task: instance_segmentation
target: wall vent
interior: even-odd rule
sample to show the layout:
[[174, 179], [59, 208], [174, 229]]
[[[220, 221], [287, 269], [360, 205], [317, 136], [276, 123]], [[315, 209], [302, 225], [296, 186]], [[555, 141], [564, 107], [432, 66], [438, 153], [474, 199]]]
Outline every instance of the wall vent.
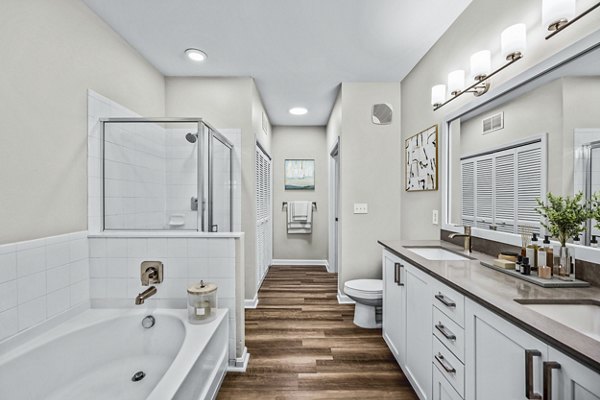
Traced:
[[483, 134], [487, 134], [504, 128], [504, 115], [502, 111], [498, 113], [490, 116], [483, 119], [482, 122]]

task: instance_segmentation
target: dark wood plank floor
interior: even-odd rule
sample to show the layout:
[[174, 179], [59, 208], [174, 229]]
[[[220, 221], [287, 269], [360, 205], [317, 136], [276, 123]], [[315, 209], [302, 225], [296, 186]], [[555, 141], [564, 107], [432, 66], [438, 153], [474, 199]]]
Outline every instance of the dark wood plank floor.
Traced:
[[246, 374], [228, 373], [219, 393], [218, 399], [389, 399], [413, 400], [417, 397], [382, 338], [380, 329], [360, 329], [352, 323], [354, 306], [337, 304], [337, 274], [330, 274], [322, 267], [278, 267], [271, 267], [258, 295], [259, 301], [258, 308], [246, 310], [246, 344], [251, 355]]

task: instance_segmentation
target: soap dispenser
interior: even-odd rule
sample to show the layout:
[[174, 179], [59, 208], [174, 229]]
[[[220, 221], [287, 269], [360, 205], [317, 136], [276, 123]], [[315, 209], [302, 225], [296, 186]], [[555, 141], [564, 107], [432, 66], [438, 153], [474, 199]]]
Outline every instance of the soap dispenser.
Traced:
[[537, 235], [538, 234], [534, 233], [532, 235], [531, 242], [527, 247], [526, 252], [526, 256], [531, 264], [531, 268], [532, 270], [536, 270], [538, 265], [538, 250], [539, 248]]
[[590, 246], [593, 248], [598, 248], [598, 244], [597, 237], [596, 235], [592, 235], [592, 238], [590, 242]]

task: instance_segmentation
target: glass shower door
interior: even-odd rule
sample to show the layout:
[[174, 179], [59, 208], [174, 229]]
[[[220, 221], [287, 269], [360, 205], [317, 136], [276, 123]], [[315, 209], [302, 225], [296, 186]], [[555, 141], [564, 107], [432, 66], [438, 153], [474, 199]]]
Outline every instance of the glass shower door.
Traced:
[[208, 187], [209, 207], [208, 224], [210, 232], [230, 232], [232, 228], [232, 146], [217, 132], [209, 128], [209, 182]]

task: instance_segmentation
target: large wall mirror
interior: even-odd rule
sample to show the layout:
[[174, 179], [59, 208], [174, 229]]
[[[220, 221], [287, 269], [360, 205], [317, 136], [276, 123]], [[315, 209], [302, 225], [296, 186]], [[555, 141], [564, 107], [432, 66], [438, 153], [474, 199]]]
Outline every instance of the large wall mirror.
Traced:
[[[600, 190], [600, 43], [596, 42], [575, 54], [545, 66], [543, 71], [532, 72], [512, 87], [508, 87], [491, 99], [470, 108], [466, 107], [448, 118], [446, 122], [446, 138], [444, 146], [447, 166], [445, 192], [445, 228], [455, 230], [459, 226], [468, 225], [473, 227], [476, 236], [513, 244], [519, 244], [519, 235], [522, 231], [544, 233], [539, 216], [535, 211], [537, 198], [544, 198], [547, 192], [569, 196], [581, 191], [588, 197]], [[591, 235], [600, 235], [590, 222], [583, 244], [589, 243]]]

